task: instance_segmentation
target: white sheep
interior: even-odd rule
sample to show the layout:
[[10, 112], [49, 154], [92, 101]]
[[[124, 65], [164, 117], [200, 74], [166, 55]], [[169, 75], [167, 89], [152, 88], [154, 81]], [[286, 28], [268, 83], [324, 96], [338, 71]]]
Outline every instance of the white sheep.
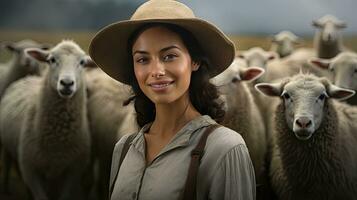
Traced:
[[266, 95], [280, 97], [281, 101], [272, 114], [273, 150], [270, 171], [272, 186], [279, 198], [291, 200], [298, 199], [314, 200], [319, 199], [355, 199], [357, 195], [357, 161], [356, 157], [357, 153], [357, 108], [339, 102], [332, 99], [347, 98], [354, 94], [354, 91], [338, 87], [332, 84], [325, 78], [319, 78], [310, 74], [300, 74], [283, 80], [276, 83], [261, 83], [256, 85], [257, 89]]
[[[310, 64], [309, 60], [316, 57], [323, 58], [332, 58], [345, 49], [342, 43], [342, 37], [339, 30], [346, 27], [346, 24], [335, 17], [330, 15], [326, 15], [321, 18], [312, 22], [313, 26], [319, 29], [315, 32], [314, 41], [314, 48], [305, 48], [307, 47], [297, 49], [287, 57], [283, 59], [290, 63], [293, 63], [291, 69], [293, 73], [290, 74], [296, 74], [296, 72], [302, 70], [303, 72], [307, 72], [312, 73], [320, 77], [326, 77], [332, 81], [332, 78], [329, 73], [315, 66]], [[267, 71], [266, 76], [270, 73]]]
[[[331, 59], [323, 59], [315, 58], [310, 60], [310, 62], [323, 69], [329, 71], [332, 75], [332, 79], [335, 84], [340, 87], [351, 89], [357, 92], [357, 53], [353, 52], [342, 52], [335, 57]], [[353, 96], [345, 101], [352, 105], [357, 105], [357, 95]]]
[[267, 171], [265, 170], [266, 142], [265, 130], [263, 120], [255, 103], [253, 97], [247, 84], [248, 81], [252, 81], [260, 77], [264, 73], [264, 69], [256, 67], [242, 67], [240, 63], [235, 60], [225, 71], [210, 80], [213, 84], [217, 86], [221, 94], [220, 98], [224, 101], [226, 113], [222, 124], [232, 129], [241, 134], [245, 141], [249, 150], [250, 156], [252, 159], [255, 171], [257, 184], [261, 185], [266, 184]]
[[293, 33], [289, 31], [281, 31], [273, 37], [271, 46], [270, 51], [273, 51], [278, 53], [280, 57], [281, 58], [285, 57], [289, 55], [295, 50], [294, 45], [299, 44], [300, 42], [300, 40], [298, 36], [297, 36]]
[[318, 29], [315, 35], [314, 40], [314, 48], [315, 48], [317, 52], [317, 56], [320, 58], [332, 58], [336, 56], [336, 55], [344, 50], [342, 39], [342, 37], [340, 33], [340, 30], [346, 28], [346, 23], [331, 15], [326, 15], [314, 21], [313, 20], [312, 25]]
[[35, 60], [26, 55], [24, 51], [27, 48], [33, 47], [36, 48], [48, 49], [50, 45], [46, 44], [41, 44], [31, 40], [23, 40], [15, 43], [11, 42], [2, 42], [0, 45], [1, 46], [13, 52], [13, 56], [11, 60], [7, 63], [1, 64], [0, 77], [0, 97], [2, 96], [8, 86], [15, 81], [27, 75], [39, 75], [43, 67]]
[[[18, 154], [17, 158], [24, 182], [30, 190], [34, 198], [43, 200], [52, 199], [82, 199], [84, 194], [81, 187], [82, 176], [89, 166], [90, 154], [90, 136], [87, 118], [86, 89], [83, 72], [83, 67], [96, 66], [77, 44], [71, 41], [63, 41], [50, 50], [43, 50], [36, 48], [26, 49], [27, 54], [40, 61], [48, 63], [48, 69], [42, 77], [29, 77], [18, 81], [11, 85], [4, 95], [3, 100], [0, 105], [0, 126], [2, 135], [6, 134], [13, 138], [13, 143], [3, 140], [4, 144], [10, 151], [17, 148]], [[14, 146], [14, 142], [19, 144]]]
[[136, 122], [136, 115], [133, 104], [123, 105], [132, 95], [132, 92], [130, 87], [113, 79], [106, 74], [99, 68], [95, 68], [87, 71], [86, 74], [86, 79], [88, 91], [88, 116], [93, 142], [93, 153], [95, 158], [98, 163], [98, 167], [99, 171], [96, 178], [97, 189], [99, 189], [98, 193], [100, 199], [106, 198], [109, 185], [109, 179], [111, 164], [112, 154], [115, 144], [123, 135], [137, 132], [139, 128]]
[[240, 58], [244, 59], [246, 62], [247, 67], [259, 67], [265, 70], [266, 70], [266, 64], [270, 61], [274, 59], [279, 57], [277, 53], [270, 51], [266, 51], [263, 49], [259, 47], [254, 47], [244, 51], [238, 53], [237, 57]]
[[[51, 46], [48, 44], [41, 44], [36, 42], [32, 40], [24, 40], [17, 42], [1, 42], [0, 45], [2, 49], [6, 49], [12, 52], [13, 54], [12, 58], [6, 63], [0, 63], [0, 100], [4, 93], [7, 88], [14, 82], [28, 75], [40, 75], [41, 71], [43, 71], [44, 65], [38, 62], [34, 59], [25, 54], [25, 49], [30, 47], [34, 47], [43, 49], [47, 49]], [[1, 161], [3, 166], [1, 171], [2, 191], [5, 192], [9, 192], [8, 184], [9, 178], [9, 173], [12, 166], [13, 162], [11, 158], [18, 152], [15, 151], [9, 152], [2, 152], [3, 157]], [[2, 135], [0, 132], [0, 143], [3, 143], [1, 138], [10, 136], [12, 135]], [[15, 169], [17, 169], [17, 165], [15, 165]], [[11, 140], [12, 144], [15, 141]], [[18, 145], [15, 142], [14, 145]], [[5, 140], [9, 140], [8, 138]]]
[[327, 71], [313, 65], [308, 61], [311, 59], [317, 57], [317, 53], [315, 49], [309, 48], [307, 48], [303, 47], [305, 48], [300, 48], [296, 49], [293, 53], [286, 57], [280, 60], [274, 60], [272, 63], [271, 61], [267, 67], [268, 69], [266, 76], [270, 76], [265, 81], [267, 82], [273, 80], [275, 80], [271, 78], [278, 77], [282, 77], [284, 76], [279, 76], [279, 73], [273, 73], [273, 75], [270, 75], [269, 68], [275, 68], [277, 67], [273, 65], [277, 65], [280, 66], [281, 64], [285, 66], [282, 70], [283, 70], [282, 74], [290, 74], [290, 76], [297, 74], [301, 71], [302, 72], [307, 73], [311, 73], [317, 76], [321, 77], [325, 77], [332, 81], [331, 76]]

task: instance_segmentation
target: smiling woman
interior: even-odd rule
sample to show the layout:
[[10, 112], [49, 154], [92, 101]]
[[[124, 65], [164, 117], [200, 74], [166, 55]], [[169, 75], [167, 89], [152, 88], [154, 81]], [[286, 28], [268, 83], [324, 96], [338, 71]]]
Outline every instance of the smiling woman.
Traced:
[[[137, 121], [141, 128], [138, 134], [123, 137], [116, 145], [113, 154], [110, 184], [111, 199], [245, 199], [255, 199], [255, 182], [254, 171], [245, 142], [239, 134], [223, 126], [218, 127], [217, 123], [223, 118], [224, 112], [219, 102], [217, 90], [208, 80], [225, 69], [232, 63], [235, 54], [234, 45], [222, 32], [213, 25], [203, 20], [196, 18], [188, 7], [176, 1], [166, 0], [153, 0], [145, 3], [138, 8], [130, 20], [118, 22], [101, 30], [92, 41], [90, 48], [90, 54], [95, 61], [104, 71], [117, 80], [132, 86], [135, 96], [134, 103], [137, 114]], [[127, 41], [127, 46], [123, 45], [123, 41]]]

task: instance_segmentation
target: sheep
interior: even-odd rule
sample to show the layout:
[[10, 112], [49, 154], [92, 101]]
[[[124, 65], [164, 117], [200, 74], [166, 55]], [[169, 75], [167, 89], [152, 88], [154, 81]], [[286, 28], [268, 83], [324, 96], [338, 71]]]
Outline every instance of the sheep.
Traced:
[[240, 63], [235, 60], [225, 71], [211, 79], [210, 82], [217, 86], [221, 94], [220, 97], [224, 102], [226, 114], [222, 124], [232, 129], [241, 134], [245, 141], [249, 150], [250, 156], [253, 162], [256, 176], [256, 181], [258, 185], [265, 185], [267, 183], [266, 178], [265, 164], [266, 144], [266, 139], [264, 125], [262, 118], [256, 106], [249, 88], [246, 82], [255, 80], [264, 73], [264, 69], [253, 67], [248, 68], [240, 66]]
[[[342, 52], [335, 57], [331, 59], [323, 59], [315, 58], [310, 60], [310, 62], [323, 69], [329, 71], [332, 75], [332, 79], [335, 84], [340, 87], [351, 89], [357, 92], [357, 53], [351, 52]], [[357, 95], [354, 96], [346, 100], [347, 103], [353, 105], [357, 105]]]
[[[43, 49], [47, 49], [50, 48], [51, 44], [41, 44], [31, 40], [23, 40], [15, 43], [13, 42], [1, 42], [0, 44], [1, 48], [6, 49], [13, 52], [13, 57], [9, 62], [0, 64], [0, 100], [7, 87], [12, 83], [28, 75], [40, 75], [41, 71], [42, 71], [44, 66], [35, 60], [25, 54], [24, 49], [31, 47], [35, 47]], [[1, 171], [2, 183], [2, 190], [5, 194], [9, 192], [8, 183], [9, 170], [10, 170], [12, 163], [10, 155], [6, 152], [1, 152], [2, 156], [2, 161], [3, 167]], [[1, 135], [0, 138], [0, 143], [4, 143], [1, 140]], [[15, 170], [17, 167], [15, 164]], [[16, 152], [12, 152], [13, 154]]]
[[58, 44], [50, 50], [43, 50], [36, 48], [25, 49], [28, 55], [42, 62], [48, 63], [47, 71], [40, 77], [31, 76], [16, 82], [6, 91], [0, 105], [0, 126], [2, 135], [8, 135], [7, 139], [13, 137], [13, 143], [3, 140], [7, 150], [17, 152], [16, 160], [18, 161], [23, 180], [36, 200], [59, 199], [82, 199], [81, 182], [82, 177], [88, 166], [90, 159], [90, 138], [89, 127], [87, 118], [86, 89], [83, 73], [83, 67], [96, 66], [77, 44], [72, 41], [65, 40]]
[[273, 96], [280, 97], [280, 103], [275, 107], [275, 111], [271, 119], [273, 139], [273, 151], [271, 160], [270, 173], [272, 187], [279, 198], [284, 200], [303, 199], [309, 200], [316, 199], [355, 199], [357, 194], [357, 159], [355, 158], [357, 154], [357, 135], [355, 134], [357, 130], [357, 108], [339, 102], [333, 99], [349, 98], [356, 93], [352, 90], [344, 89], [332, 84], [325, 78], [319, 78], [311, 74], [299, 74], [275, 83], [261, 83], [256, 85], [256, 89], [268, 96]]
[[131, 96], [132, 92], [130, 87], [115, 80], [110, 77], [98, 68], [87, 70], [86, 79], [88, 91], [88, 116], [93, 142], [93, 151], [95, 159], [98, 161], [99, 175], [96, 182], [98, 191], [97, 192], [100, 199], [106, 198], [109, 186], [109, 179], [112, 155], [115, 144], [123, 135], [133, 133], [138, 131], [139, 127], [136, 123], [136, 117], [133, 104], [123, 105]]
[[39, 75], [43, 67], [38, 62], [33, 59], [29, 57], [24, 53], [24, 49], [31, 47], [41, 48], [43, 49], [47, 49], [51, 46], [48, 44], [40, 44], [34, 41], [30, 40], [23, 40], [15, 43], [9, 42], [1, 42], [0, 46], [9, 50], [14, 53], [13, 58], [7, 63], [1, 65], [0, 82], [0, 98], [8, 86], [15, 81], [27, 75]]
[[334, 16], [330, 15], [326, 15], [317, 20], [313, 20], [312, 25], [318, 29], [318, 30], [315, 35], [314, 40], [314, 46], [317, 51], [317, 56], [320, 58], [331, 58], [335, 57], [338, 53], [342, 52], [344, 49], [342, 41], [342, 37], [340, 34], [339, 30], [343, 29], [347, 27], [346, 23], [338, 19]]
[[[248, 67], [258, 67], [263, 68], [265, 72], [266, 73], [259, 77], [260, 78], [255, 79], [249, 83], [248, 84], [249, 87], [254, 97], [254, 100], [262, 113], [264, 113], [265, 107], [265, 102], [262, 101], [262, 95], [254, 89], [254, 85], [257, 83], [264, 82], [268, 75], [266, 74], [271, 71], [268, 67], [267, 67], [269, 63], [274, 62], [273, 59], [278, 58], [278, 57], [277, 53], [269, 51], [266, 51], [259, 47], [254, 47], [240, 54], [239, 53], [237, 57], [241, 59], [245, 60], [247, 68]], [[277, 70], [280, 71], [282, 70]]]
[[[335, 17], [331, 15], [326, 15], [321, 18], [317, 20], [313, 20], [312, 25], [320, 30], [315, 33], [314, 40], [314, 48], [300, 48], [294, 51], [293, 53], [283, 59], [291, 63], [295, 63], [293, 69], [294, 72], [299, 71], [301, 68], [302, 71], [312, 73], [320, 77], [326, 77], [331, 80], [333, 80], [329, 73], [314, 66], [310, 64], [308, 60], [315, 57], [324, 58], [332, 58], [336, 56], [340, 52], [346, 50], [342, 43], [342, 37], [338, 30], [346, 27], [346, 24]], [[267, 71], [266, 75], [269, 73]]]
[[[274, 69], [272, 75], [269, 69], [272, 68], [281, 68], [282, 72], [283, 75], [289, 75], [291, 76], [297, 74], [301, 71], [305, 73], [311, 73], [317, 76], [321, 77], [325, 77], [329, 79], [329, 80], [333, 80], [330, 74], [325, 70], [323, 70], [313, 65], [308, 61], [311, 59], [317, 57], [317, 53], [315, 49], [307, 48], [300, 48], [295, 50], [292, 54], [279, 60], [275, 60], [269, 63], [267, 67], [268, 70], [266, 74], [267, 78], [266, 77], [265, 82], [268, 82], [272, 80], [276, 77], [282, 78], [284, 76], [280, 76], [278, 71]], [[273, 66], [276, 65], [278, 66]]]
[[273, 37], [270, 51], [273, 51], [278, 53], [280, 57], [281, 58], [285, 57], [291, 54], [294, 50], [294, 45], [299, 43], [300, 41], [299, 37], [297, 36], [293, 33], [289, 31], [281, 31]]
[[237, 57], [244, 59], [246, 62], [247, 67], [253, 67], [251, 66], [258, 67], [259, 67], [265, 70], [266, 70], [266, 65], [268, 62], [268, 61], [278, 58], [278, 54], [274, 52], [268, 51], [266, 51], [259, 47], [254, 47], [247, 50], [238, 54]]

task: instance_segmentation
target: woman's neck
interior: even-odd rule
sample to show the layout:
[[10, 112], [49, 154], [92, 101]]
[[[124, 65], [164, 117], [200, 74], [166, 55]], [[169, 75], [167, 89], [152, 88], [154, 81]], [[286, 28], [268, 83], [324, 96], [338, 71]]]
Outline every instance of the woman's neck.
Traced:
[[177, 133], [182, 127], [190, 121], [197, 117], [201, 115], [194, 107], [188, 97], [186, 100], [182, 101], [175, 102], [170, 104], [156, 104], [155, 106], [156, 110], [156, 114], [155, 119], [150, 129], [149, 134], [154, 134], [158, 136], [165, 137], [171, 137]]

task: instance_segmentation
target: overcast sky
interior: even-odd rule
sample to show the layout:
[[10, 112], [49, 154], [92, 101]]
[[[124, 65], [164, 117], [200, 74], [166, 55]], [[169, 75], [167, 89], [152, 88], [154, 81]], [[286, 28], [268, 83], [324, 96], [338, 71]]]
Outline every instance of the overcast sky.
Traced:
[[[273, 34], [283, 30], [290, 30], [301, 35], [312, 35], [315, 31], [311, 25], [311, 20], [319, 18], [326, 14], [331, 14], [348, 23], [348, 28], [344, 30], [344, 34], [357, 34], [357, 0], [182, 0], [180, 1], [192, 8], [196, 15], [202, 18], [214, 23], [227, 33], [236, 34]], [[35, 29], [89, 29], [96, 30], [108, 24], [117, 20], [128, 19], [138, 5], [146, 0], [8, 0], [1, 0], [0, 5], [0, 28]], [[22, 12], [17, 11], [21, 8]]]

